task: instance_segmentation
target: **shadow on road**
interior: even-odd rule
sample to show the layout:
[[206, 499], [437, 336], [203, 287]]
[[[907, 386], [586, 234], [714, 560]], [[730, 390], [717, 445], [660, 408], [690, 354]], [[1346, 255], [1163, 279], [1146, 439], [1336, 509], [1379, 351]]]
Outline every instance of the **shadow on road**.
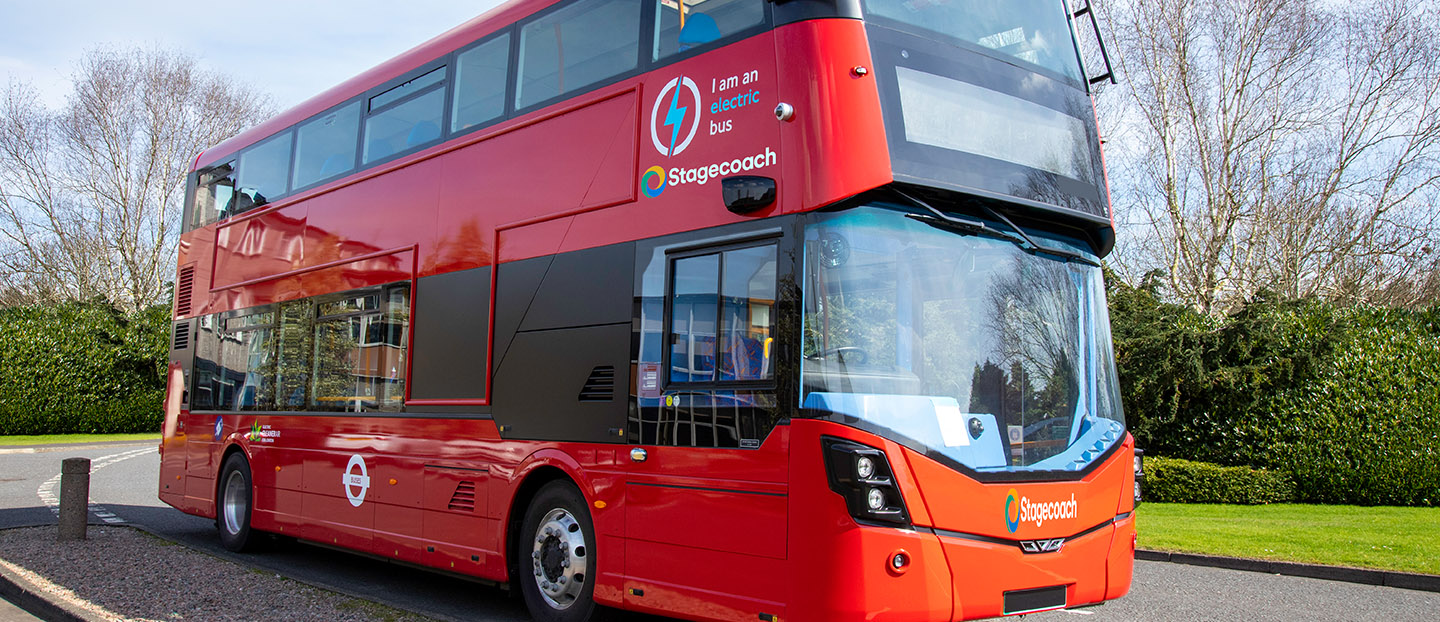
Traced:
[[[141, 506], [107, 503], [105, 507], [131, 524], [196, 550], [246, 566], [256, 568], [338, 592], [436, 618], [492, 622], [522, 622], [530, 619], [522, 602], [507, 591], [494, 586], [343, 551], [339, 551], [285, 538], [278, 538], [255, 553], [236, 554], [221, 548], [213, 520], [184, 514], [169, 507]], [[609, 622], [663, 622], [669, 618], [618, 612], [605, 612], [599, 619]], [[49, 511], [39, 507], [48, 519]]]
[[32, 507], [10, 508], [0, 508], [0, 529], [57, 524], [57, 519], [50, 509], [42, 505]]

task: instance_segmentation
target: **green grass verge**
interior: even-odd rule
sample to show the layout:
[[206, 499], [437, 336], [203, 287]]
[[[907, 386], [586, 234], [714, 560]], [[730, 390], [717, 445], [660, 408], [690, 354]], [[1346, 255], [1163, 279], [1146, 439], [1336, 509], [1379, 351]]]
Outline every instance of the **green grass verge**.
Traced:
[[157, 440], [161, 439], [159, 433], [140, 433], [138, 434], [69, 434], [47, 435], [18, 435], [0, 436], [0, 446], [48, 445], [55, 444], [85, 444], [101, 442]]
[[1374, 507], [1284, 504], [1254, 506], [1144, 503], [1136, 513], [1140, 548], [1164, 551], [1196, 553], [1245, 558], [1267, 559], [1434, 574], [1440, 574], [1440, 508]]

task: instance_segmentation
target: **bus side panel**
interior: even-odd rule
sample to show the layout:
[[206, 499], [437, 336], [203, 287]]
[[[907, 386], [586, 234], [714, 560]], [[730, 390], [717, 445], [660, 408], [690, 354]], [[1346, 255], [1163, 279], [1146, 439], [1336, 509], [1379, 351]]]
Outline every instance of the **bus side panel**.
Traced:
[[436, 235], [436, 217], [439, 180], [444, 173], [443, 158], [422, 161], [311, 199], [305, 236], [305, 259], [308, 265], [318, 265], [346, 258], [413, 245], [427, 249]]
[[789, 427], [777, 426], [759, 448], [751, 450], [647, 445], [647, 459], [640, 462], [626, 460], [626, 606], [644, 611], [663, 612], [688, 618], [753, 620], [762, 613], [784, 617], [788, 585], [774, 578], [787, 574], [787, 523], [791, 505], [788, 496]]
[[625, 199], [633, 195], [634, 183], [628, 175], [617, 175], [611, 170], [628, 157], [633, 161], [635, 137], [636, 95], [630, 91], [571, 109], [535, 123], [512, 126], [444, 156], [440, 174], [430, 179], [439, 179], [437, 234], [433, 254], [428, 254], [422, 272], [431, 274], [490, 265], [499, 259], [509, 261], [556, 253], [570, 223], [562, 222], [552, 244], [518, 247], [497, 254], [491, 233], [514, 224]]
[[215, 287], [221, 287], [287, 272], [305, 264], [303, 239], [306, 233], [306, 215], [312, 203], [301, 203], [287, 206], [252, 217], [223, 222], [217, 225], [215, 249]]
[[786, 212], [813, 209], [893, 181], [893, 176], [882, 118], [879, 95], [868, 42], [862, 21], [842, 20], [810, 20], [784, 26], [775, 31], [775, 56], [783, 59], [778, 80], [780, 101], [792, 104], [796, 112], [792, 121], [781, 124], [782, 178], [787, 183], [780, 191]]
[[1116, 522], [1107, 568], [1107, 587], [1105, 596], [1107, 600], [1121, 597], [1127, 594], [1132, 587], [1136, 539], [1136, 519], [1133, 514]]
[[472, 463], [463, 468], [424, 466], [424, 539], [426, 546], [423, 558], [425, 564], [444, 569], [475, 575], [488, 576], [492, 567], [502, 567], [499, 521], [487, 518], [490, 482], [490, 472], [484, 464]]

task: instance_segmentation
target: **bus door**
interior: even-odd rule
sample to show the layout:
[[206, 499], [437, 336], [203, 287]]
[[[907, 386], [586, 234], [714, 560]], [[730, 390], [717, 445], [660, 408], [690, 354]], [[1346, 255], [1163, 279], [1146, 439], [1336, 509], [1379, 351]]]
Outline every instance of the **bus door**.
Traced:
[[619, 460], [626, 473], [626, 602], [637, 607], [684, 614], [705, 603], [719, 604], [744, 617], [780, 613], [783, 585], [772, 578], [780, 576], [786, 555], [788, 427], [779, 425], [772, 362], [777, 245], [774, 237], [679, 253], [657, 248], [644, 267], [634, 406], [627, 431], [631, 449]]

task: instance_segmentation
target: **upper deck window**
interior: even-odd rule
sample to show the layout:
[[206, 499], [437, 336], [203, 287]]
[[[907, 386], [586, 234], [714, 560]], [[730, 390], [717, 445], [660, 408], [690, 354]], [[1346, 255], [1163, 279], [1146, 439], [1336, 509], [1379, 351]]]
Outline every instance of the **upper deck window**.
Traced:
[[239, 159], [238, 183], [240, 191], [231, 208], [221, 213], [222, 218], [236, 214], [264, 205], [288, 191], [293, 131], [288, 130], [243, 152]]
[[867, 17], [898, 22], [908, 27], [941, 34], [989, 49], [1001, 54], [1080, 80], [1082, 75], [1078, 56], [1068, 18], [1068, 4], [1063, 0], [930, 0], [863, 0]]
[[322, 115], [303, 124], [298, 127], [293, 185], [298, 188], [351, 171], [356, 167], [356, 148], [360, 113], [360, 102], [356, 101], [346, 105], [337, 110]]
[[445, 99], [444, 83], [447, 76], [447, 68], [443, 66], [373, 97], [369, 101], [370, 116], [366, 123], [364, 161], [369, 163], [431, 143], [441, 138]]
[[516, 108], [525, 108], [634, 69], [638, 66], [640, 21], [642, 0], [588, 0], [584, 2], [574, 2], [527, 23], [521, 29]]
[[459, 131], [495, 119], [504, 113], [510, 42], [510, 35], [504, 34], [459, 54], [456, 60], [456, 80], [452, 110], [451, 131]]
[[195, 197], [189, 223], [191, 228], [201, 227], [214, 222], [220, 218], [222, 211], [229, 210], [235, 196], [235, 180], [234, 161], [204, 170], [199, 174]]
[[700, 47], [763, 23], [765, 19], [764, 5], [760, 0], [657, 0], [655, 36], [652, 47], [652, 60], [659, 60], [678, 53]]

